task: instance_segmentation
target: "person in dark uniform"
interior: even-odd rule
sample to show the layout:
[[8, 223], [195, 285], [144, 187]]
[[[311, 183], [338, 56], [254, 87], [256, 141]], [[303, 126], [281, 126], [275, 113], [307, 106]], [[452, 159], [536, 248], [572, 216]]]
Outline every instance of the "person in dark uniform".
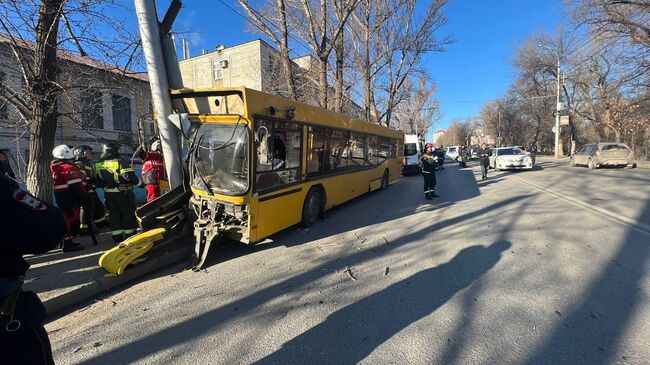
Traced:
[[88, 195], [88, 199], [87, 206], [82, 207], [80, 217], [80, 229], [87, 230], [90, 224], [95, 224], [99, 223], [105, 219], [105, 208], [96, 191], [97, 185], [99, 181], [95, 167], [92, 161], [92, 153], [93, 149], [87, 145], [82, 145], [74, 148], [73, 151], [75, 158], [75, 164], [81, 172], [86, 186], [86, 191]]
[[432, 147], [433, 149], [432, 143], [427, 143], [421, 158], [422, 173], [424, 180], [424, 189], [425, 199], [430, 200], [435, 197], [439, 197], [435, 192], [436, 183], [435, 170], [436, 166], [438, 162], [438, 157], [433, 155]]
[[445, 150], [443, 146], [441, 146], [437, 149], [433, 150], [432, 155], [436, 157], [437, 157], [437, 168], [440, 170], [444, 170]]
[[479, 151], [478, 154], [480, 158], [480, 163], [482, 176], [482, 180], [483, 180], [487, 179], [489, 163], [489, 157], [491, 156], [491, 152], [489, 148], [487, 148], [486, 144], [482, 143]]
[[13, 179], [17, 179], [16, 178], [15, 174], [7, 158], [5, 150], [1, 149], [0, 150], [0, 175], [4, 176], [8, 176]]
[[118, 243], [135, 234], [138, 225], [135, 213], [136, 209], [135, 197], [133, 191], [134, 186], [144, 187], [144, 185], [136, 175], [133, 168], [125, 161], [120, 156], [119, 152], [120, 146], [117, 142], [112, 141], [105, 143], [102, 147], [101, 162], [97, 163], [96, 166], [101, 183], [104, 187], [105, 204], [109, 212], [109, 220], [113, 242]]
[[0, 205], [5, 213], [0, 221], [0, 281], [0, 363], [4, 365], [33, 364], [54, 364], [50, 343], [43, 325], [46, 315], [45, 308], [34, 292], [21, 290], [24, 277], [29, 265], [22, 257], [26, 254], [39, 254], [44, 253], [56, 247], [67, 231], [66, 223], [62, 211], [22, 191], [14, 181], [4, 176], [0, 176]]

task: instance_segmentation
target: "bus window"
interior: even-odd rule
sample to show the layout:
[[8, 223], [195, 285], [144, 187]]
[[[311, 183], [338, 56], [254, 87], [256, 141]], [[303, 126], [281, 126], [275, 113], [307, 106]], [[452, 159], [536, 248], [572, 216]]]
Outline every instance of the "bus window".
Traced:
[[372, 166], [377, 165], [378, 156], [377, 156], [379, 148], [378, 144], [379, 138], [376, 136], [369, 136], [367, 137], [368, 147], [368, 151], [366, 159], [366, 165], [368, 166]]
[[299, 125], [291, 122], [276, 121], [256, 120], [255, 127], [256, 173], [256, 189], [258, 191], [292, 183], [300, 180], [300, 161], [302, 129]]
[[332, 151], [330, 154], [330, 166], [332, 166], [332, 170], [336, 172], [346, 170], [348, 167], [349, 143], [349, 132], [345, 131], [337, 130], [333, 130], [330, 137], [330, 143], [332, 147]]
[[330, 172], [332, 168], [330, 164], [330, 156], [332, 152], [331, 140], [330, 139], [331, 129], [319, 127], [311, 126], [309, 128], [309, 140], [308, 138], [309, 148], [307, 158], [307, 176], [312, 177], [324, 175]]

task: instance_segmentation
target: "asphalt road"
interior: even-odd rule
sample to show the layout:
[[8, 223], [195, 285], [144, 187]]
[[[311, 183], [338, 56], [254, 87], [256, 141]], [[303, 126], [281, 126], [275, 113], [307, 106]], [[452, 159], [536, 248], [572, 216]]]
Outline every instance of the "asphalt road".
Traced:
[[234, 364], [471, 364], [647, 364], [650, 358], [650, 172], [646, 170], [599, 170], [575, 169], [553, 163], [542, 163], [538, 170], [518, 173], [491, 173], [488, 181], [476, 181], [481, 176], [476, 166], [461, 170], [452, 165], [437, 174], [441, 198], [429, 202], [423, 199], [421, 176], [404, 177], [384, 191], [373, 193], [330, 211], [325, 219], [309, 229], [291, 228], [273, 237], [273, 242], [248, 247], [231, 243], [221, 246], [202, 273], [185, 272], [180, 264], [120, 292], [109, 295], [47, 324], [58, 364], [123, 364], [127, 363]]

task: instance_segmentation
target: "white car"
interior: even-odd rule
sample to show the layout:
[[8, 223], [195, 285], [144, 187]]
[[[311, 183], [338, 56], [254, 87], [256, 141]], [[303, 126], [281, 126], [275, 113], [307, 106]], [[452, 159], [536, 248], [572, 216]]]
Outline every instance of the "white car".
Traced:
[[458, 160], [459, 156], [460, 146], [447, 146], [445, 152], [445, 158], [449, 160], [456, 161]]
[[492, 149], [492, 155], [489, 160], [489, 166], [497, 171], [501, 170], [520, 169], [533, 169], [533, 164], [532, 159], [529, 153], [518, 147], [503, 147], [499, 148]]

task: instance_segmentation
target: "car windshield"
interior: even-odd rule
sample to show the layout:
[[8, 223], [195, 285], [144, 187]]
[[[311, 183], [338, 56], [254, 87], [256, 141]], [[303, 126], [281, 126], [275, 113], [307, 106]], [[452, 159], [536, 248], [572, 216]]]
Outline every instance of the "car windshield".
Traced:
[[246, 124], [239, 124], [203, 123], [198, 126], [195, 139], [197, 144], [193, 154], [192, 187], [212, 193], [219, 193], [229, 195], [237, 195], [245, 193], [248, 188], [248, 162], [249, 140]]
[[524, 151], [518, 148], [514, 147], [512, 148], [505, 148], [497, 150], [498, 151], [498, 155], [524, 155], [525, 153]]
[[455, 153], [456, 151], [456, 147], [450, 147], [448, 150], [449, 153]]
[[417, 154], [417, 147], [415, 143], [406, 143], [404, 148], [404, 152], [405, 156], [412, 156]]

